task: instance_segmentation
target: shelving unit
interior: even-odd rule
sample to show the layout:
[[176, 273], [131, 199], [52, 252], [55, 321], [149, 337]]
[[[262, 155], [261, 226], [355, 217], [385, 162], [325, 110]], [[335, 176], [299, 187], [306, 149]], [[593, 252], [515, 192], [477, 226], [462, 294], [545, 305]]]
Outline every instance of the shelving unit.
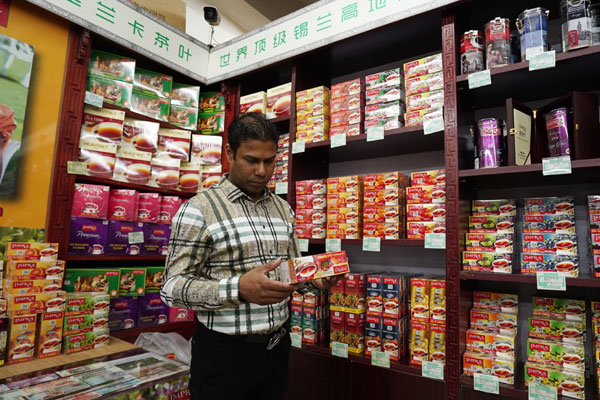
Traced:
[[193, 334], [196, 323], [193, 321], [187, 321], [183, 322], [179, 322], [167, 323], [159, 325], [156, 325], [144, 328], [139, 328], [120, 330], [111, 332], [111, 336], [127, 342], [134, 343], [139, 335], [140, 334], [146, 332], [161, 332], [159, 333], [175, 332], [181, 334], [186, 340], [191, 338]]
[[[424, 240], [418, 240], [400, 239], [398, 240], [381, 240], [381, 245], [384, 246], [410, 247], [424, 247]], [[362, 245], [362, 239], [342, 239], [340, 243], [344, 246], [348, 245], [355, 246]], [[325, 245], [327, 239], [309, 239], [309, 244], [321, 245]]]

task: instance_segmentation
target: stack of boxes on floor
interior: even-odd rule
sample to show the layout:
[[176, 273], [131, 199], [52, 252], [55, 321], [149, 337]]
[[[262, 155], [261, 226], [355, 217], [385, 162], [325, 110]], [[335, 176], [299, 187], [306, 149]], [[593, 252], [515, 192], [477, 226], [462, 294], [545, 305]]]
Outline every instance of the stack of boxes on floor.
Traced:
[[600, 278], [600, 195], [590, 195], [588, 198], [588, 210], [590, 233], [590, 248], [593, 270], [595, 278]]
[[109, 313], [110, 297], [107, 293], [93, 292], [81, 292], [79, 293], [67, 293], [67, 299], [63, 331], [65, 352], [67, 354], [99, 347], [108, 344], [109, 328]]
[[468, 225], [470, 231], [466, 234], [465, 247], [462, 257], [463, 270], [500, 273], [512, 273], [512, 266], [514, 235], [514, 225], [516, 213], [516, 201], [512, 199], [504, 199], [500, 200], [473, 200], [471, 204], [471, 214]]
[[364, 126], [367, 133], [371, 128], [382, 127], [386, 130], [396, 129], [404, 126], [404, 119], [405, 105], [402, 99], [404, 93], [403, 80], [403, 76], [400, 68], [393, 69], [370, 75], [365, 77], [365, 121]]
[[266, 186], [270, 189], [274, 189], [277, 183], [288, 183], [288, 170], [289, 148], [289, 134], [280, 135], [278, 142], [277, 149], [275, 169], [273, 174]]
[[168, 242], [170, 235], [170, 223], [182, 202], [178, 196], [162, 196], [157, 193], [139, 193], [135, 190], [125, 189], [112, 189], [108, 186], [85, 184], [75, 184], [72, 212], [68, 254], [89, 255], [166, 255], [168, 250]]
[[362, 133], [362, 111], [364, 103], [363, 97], [364, 83], [361, 77], [353, 80], [340, 83], [331, 86], [331, 100], [330, 104], [331, 118], [331, 123], [330, 136], [341, 134], [347, 136], [356, 136]]
[[363, 181], [360, 175], [349, 176], [333, 178], [327, 178], [327, 238], [340, 239], [358, 239], [362, 237], [362, 209]]
[[[46, 358], [61, 354], [63, 335], [62, 327], [65, 307], [66, 293], [62, 289], [62, 283], [65, 267], [64, 261], [57, 261], [58, 243], [33, 243], [7, 242], [4, 256], [6, 272], [0, 297], [0, 366], [4, 363], [6, 353], [8, 364], [12, 364], [29, 361], [35, 358]], [[0, 278], [4, 275], [0, 270]], [[9, 319], [4, 318], [8, 314]]]
[[435, 362], [445, 364], [446, 332], [446, 281], [442, 278], [433, 277], [429, 278], [420, 277], [410, 279], [411, 289], [410, 318], [410, 364], [415, 365], [422, 365], [423, 361]]
[[297, 122], [296, 137], [296, 142], [303, 141], [308, 143], [321, 141], [329, 139], [330, 121], [330, 91], [328, 87], [323, 86], [319, 86], [314, 88], [301, 91], [296, 93], [296, 118]]
[[407, 239], [424, 239], [426, 233], [445, 233], [446, 200], [445, 175], [445, 170], [430, 170], [432, 171], [416, 172], [411, 173], [411, 186], [406, 188], [407, 218]]
[[326, 291], [315, 288], [303, 288], [294, 292], [292, 297], [291, 314], [291, 332], [301, 334], [303, 342], [314, 344], [323, 341], [326, 336], [326, 331], [328, 324], [329, 310]]
[[466, 334], [466, 346], [467, 350], [463, 355], [463, 372], [467, 375], [473, 375], [477, 373], [496, 376], [501, 383], [513, 384], [516, 364], [516, 355], [518, 351], [517, 341], [518, 313], [519, 307], [517, 295], [473, 291], [473, 307], [470, 311], [470, 328]]
[[409, 278], [404, 275], [389, 273], [380, 273], [367, 275], [367, 294], [366, 301], [367, 307], [366, 328], [365, 332], [366, 354], [370, 355], [375, 351], [382, 351], [389, 355], [390, 359], [396, 361], [406, 356], [406, 347], [408, 323], [408, 286]]
[[325, 178], [318, 180], [296, 181], [296, 202], [297, 206], [296, 213], [296, 234], [299, 239], [322, 239], [326, 237], [327, 196], [327, 188]]
[[554, 271], [562, 273], [570, 277], [579, 277], [579, 262], [577, 248], [577, 238], [575, 228], [574, 197], [548, 197], [546, 198], [525, 198], [524, 221], [522, 239], [521, 273], [528, 274], [534, 274], [538, 271]]
[[339, 281], [337, 285], [331, 288], [329, 296], [330, 304], [330, 342], [338, 342], [347, 344], [349, 352], [355, 354], [362, 354], [365, 350], [365, 322], [366, 300], [366, 283], [368, 273], [350, 273], [348, 278]]
[[363, 230], [364, 237], [378, 237], [384, 239], [399, 239], [404, 237], [404, 217], [405, 189], [408, 183], [408, 177], [404, 174], [400, 172], [389, 172], [387, 173], [371, 174], [363, 176], [364, 189]]
[[348, 136], [355, 136], [361, 134], [361, 127], [363, 120], [363, 83], [362, 79], [358, 78], [353, 80], [345, 82], [332, 86], [330, 107], [331, 111], [331, 123], [330, 136], [341, 134]]
[[525, 366], [525, 381], [526, 385], [532, 382], [555, 386], [558, 393], [564, 396], [585, 399], [585, 366], [586, 362], [584, 346], [586, 341], [586, 312], [585, 301], [536, 297], [533, 297], [533, 316], [528, 319], [527, 360]]
[[443, 71], [442, 54], [435, 54], [430, 56], [404, 64], [404, 73], [406, 93], [406, 114], [404, 115], [406, 126], [415, 126], [422, 125], [424, 121], [443, 117], [444, 94], [443, 89]]

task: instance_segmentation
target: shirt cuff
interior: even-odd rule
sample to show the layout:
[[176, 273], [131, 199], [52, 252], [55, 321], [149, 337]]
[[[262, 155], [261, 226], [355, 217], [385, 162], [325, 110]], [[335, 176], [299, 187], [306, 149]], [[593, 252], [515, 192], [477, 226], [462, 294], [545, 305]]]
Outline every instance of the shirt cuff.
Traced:
[[242, 276], [236, 276], [234, 277], [227, 278], [219, 280], [219, 297], [221, 302], [225, 305], [234, 307], [243, 304], [239, 297], [239, 281]]

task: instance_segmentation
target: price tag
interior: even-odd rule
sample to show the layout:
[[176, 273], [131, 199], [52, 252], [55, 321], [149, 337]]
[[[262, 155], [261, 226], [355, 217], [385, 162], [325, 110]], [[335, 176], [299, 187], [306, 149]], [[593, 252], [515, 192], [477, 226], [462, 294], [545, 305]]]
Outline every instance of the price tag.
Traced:
[[425, 242], [424, 247], [428, 249], [446, 249], [446, 233], [425, 233]]
[[364, 237], [362, 247], [363, 251], [380, 252], [381, 248], [381, 238], [377, 237]]
[[298, 239], [300, 250], [302, 252], [308, 252], [309, 244], [309, 240], [307, 239]]
[[529, 60], [538, 54], [540, 54], [544, 52], [544, 46], [538, 46], [536, 47], [527, 48], [526, 51], [526, 55], [525, 59], [528, 60]]
[[544, 385], [534, 382], [530, 382], [528, 386], [528, 400], [557, 400], [557, 388], [553, 386]]
[[566, 280], [565, 275], [559, 272], [543, 271], [539, 271], [536, 273], [537, 283], [537, 290], [543, 290], [566, 291]]
[[334, 252], [341, 251], [341, 239], [326, 239], [325, 244], [326, 252]]
[[551, 51], [543, 52], [535, 55], [530, 58], [529, 63], [529, 71], [542, 70], [540, 69], [555, 68], [555, 51], [553, 50]]
[[367, 134], [367, 142], [382, 140], [384, 139], [385, 131], [384, 126], [379, 126], [381, 127], [373, 127], [368, 129]]
[[343, 358], [348, 358], [348, 344], [344, 343], [336, 342], [332, 342], [332, 355]]
[[87, 165], [85, 162], [73, 161], [68, 161], [67, 164], [67, 170], [68, 174], [85, 175], [87, 174]]
[[474, 389], [478, 391], [494, 394], [499, 394], [499, 381], [496, 376], [486, 375], [478, 373], [474, 373]]
[[379, 351], [373, 351], [372, 354], [371, 360], [373, 365], [385, 368], [390, 368], [390, 359], [389, 354]]
[[144, 242], [144, 236], [143, 232], [129, 232], [128, 235], [129, 244], [133, 244], [142, 243]]
[[290, 333], [291, 343], [292, 346], [297, 348], [301, 348], [302, 346], [302, 335], [299, 333]]
[[443, 380], [444, 376], [443, 364], [432, 362], [422, 361], [422, 376], [434, 379]]
[[346, 135], [344, 134], [338, 134], [330, 137], [330, 141], [331, 141], [330, 147], [333, 148], [344, 146], [346, 145]]
[[95, 94], [89, 91], [85, 91], [84, 103], [97, 107], [101, 108], [103, 105], [104, 100], [103, 96]]
[[441, 118], [437, 118], [429, 120], [424, 121], [423, 126], [425, 136], [426, 135], [445, 130], [444, 129], [444, 122], [443, 117], [439, 117]]
[[542, 163], [544, 176], [553, 175], [570, 174], [572, 173], [571, 164], [571, 160], [570, 156], [562, 156], [560, 157], [553, 157], [543, 158]]
[[300, 141], [298, 142], [293, 142], [292, 145], [292, 154], [297, 154], [306, 152], [305, 151], [305, 143], [304, 141]]
[[275, 193], [278, 194], [287, 194], [288, 187], [288, 183], [286, 182], [278, 182], [280, 183], [276, 183], [275, 189]]
[[469, 89], [473, 89], [484, 86], [491, 85], [491, 77], [490, 70], [486, 70], [478, 72], [472, 73], [468, 75], [468, 79]]

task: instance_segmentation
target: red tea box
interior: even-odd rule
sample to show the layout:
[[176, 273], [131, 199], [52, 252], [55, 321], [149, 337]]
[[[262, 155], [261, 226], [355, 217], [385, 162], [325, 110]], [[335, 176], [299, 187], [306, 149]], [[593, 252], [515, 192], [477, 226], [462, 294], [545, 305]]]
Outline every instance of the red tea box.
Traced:
[[75, 186], [72, 211], [71, 215], [75, 217], [81, 217], [102, 219], [106, 219], [107, 215], [109, 199], [109, 186], [100, 185], [82, 184], [77, 183]]
[[364, 352], [365, 317], [365, 314], [346, 313], [345, 323], [346, 341], [348, 345], [348, 352], [356, 354], [360, 354]]
[[181, 197], [175, 196], [161, 196], [160, 202], [159, 223], [170, 224], [172, 219], [175, 215], [182, 203]]
[[110, 192], [108, 206], [108, 220], [130, 221], [134, 221], [137, 219], [138, 193], [136, 190], [124, 189], [111, 189]]
[[285, 283], [296, 283], [305, 282], [325, 277], [348, 273], [350, 271], [347, 257], [345, 251], [341, 251], [290, 259], [282, 262], [280, 266], [280, 280]]
[[10, 260], [53, 261], [57, 261], [58, 249], [58, 243], [39, 243], [17, 242], [7, 242], [5, 248], [4, 260]]
[[161, 203], [161, 196], [157, 193], [139, 193], [138, 198], [138, 208], [137, 221], [140, 222], [154, 223], [158, 222], [159, 217], [160, 213]]
[[357, 95], [364, 91], [364, 82], [361, 77], [356, 79], [344, 82], [337, 84], [331, 86], [331, 100], [336, 99], [340, 97]]

